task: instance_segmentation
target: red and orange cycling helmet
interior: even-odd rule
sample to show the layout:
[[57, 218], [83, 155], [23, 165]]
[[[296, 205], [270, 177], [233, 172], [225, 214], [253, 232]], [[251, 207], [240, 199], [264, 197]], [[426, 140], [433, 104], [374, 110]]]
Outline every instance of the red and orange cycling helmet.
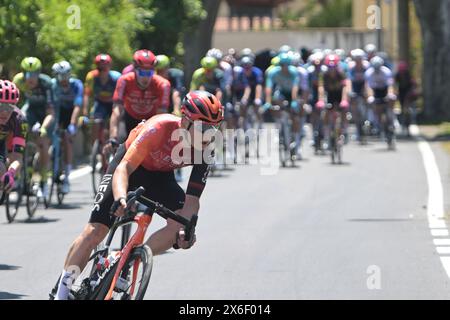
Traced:
[[154, 69], [154, 68], [156, 64], [156, 56], [151, 51], [146, 49], [142, 49], [135, 52], [133, 56], [133, 63], [135, 68], [150, 69]]
[[201, 121], [206, 124], [215, 125], [219, 125], [223, 119], [223, 115], [224, 111], [223, 107], [221, 103], [216, 96], [206, 91], [192, 91], [186, 95], [186, 96], [183, 100], [181, 110], [182, 114], [189, 120], [194, 121]]
[[16, 85], [12, 82], [8, 80], [0, 80], [0, 103], [11, 104], [17, 104], [19, 100], [20, 96], [20, 92]]
[[328, 54], [325, 59], [325, 60], [324, 64], [329, 68], [335, 68], [339, 66], [340, 60], [339, 56], [336, 54]]
[[95, 60], [94, 61], [97, 66], [97, 67], [104, 66], [110, 66], [112, 63], [112, 59], [110, 55], [106, 54], [98, 54], [95, 58]]

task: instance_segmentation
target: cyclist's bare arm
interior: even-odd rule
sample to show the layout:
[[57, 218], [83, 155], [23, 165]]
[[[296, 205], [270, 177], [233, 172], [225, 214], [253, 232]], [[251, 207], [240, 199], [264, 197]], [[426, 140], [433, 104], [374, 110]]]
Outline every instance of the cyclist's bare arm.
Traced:
[[133, 165], [128, 161], [123, 159], [119, 164], [116, 169], [113, 176], [112, 188], [114, 200], [116, 201], [120, 199], [120, 204], [121, 204], [115, 214], [118, 216], [122, 216], [126, 207], [126, 202], [125, 200], [127, 195], [128, 187], [128, 180], [130, 175], [136, 170], [137, 166]]
[[174, 90], [172, 94], [173, 108], [173, 113], [177, 115], [180, 115], [181, 113], [181, 98], [180, 93], [178, 90]]
[[122, 106], [122, 102], [114, 102], [114, 103], [110, 120], [110, 139], [117, 139], [118, 135], [118, 128], [120, 117], [120, 111]]
[[320, 81], [318, 88], [318, 101], [325, 101], [325, 91], [324, 86], [322, 81]]
[[46, 110], [46, 114], [47, 114], [45, 118], [44, 119], [42, 126], [46, 129], [48, 130], [52, 123], [54, 119], [54, 110], [52, 106], [48, 106]]
[[19, 172], [18, 169], [19, 171], [21, 167], [23, 162], [23, 156], [21, 153], [15, 152], [11, 152], [8, 156], [10, 164], [8, 168], [9, 169], [13, 169], [17, 172]]
[[365, 86], [365, 90], [367, 94], [368, 97], [373, 97], [374, 95], [373, 89], [368, 85], [368, 81], [366, 81]]
[[349, 96], [351, 88], [351, 81], [349, 79], [345, 79], [344, 82], [344, 86], [342, 96], [342, 100], [350, 101], [349, 100]]
[[216, 91], [216, 94], [215, 95], [220, 102], [222, 99], [223, 94], [221, 89], [219, 87]]
[[80, 106], [76, 105], [73, 110], [71, 118], [71, 122], [70, 122], [71, 124], [76, 126], [78, 121], [78, 118], [80, 114], [81, 108]]
[[242, 99], [242, 100], [247, 101], [248, 101], [251, 93], [251, 87], [249, 86], [247, 86], [244, 91], [244, 93]]
[[258, 84], [255, 89], [255, 100], [262, 100], [262, 96], [263, 88], [261, 84]]
[[272, 88], [268, 86], [267, 86], [265, 90], [265, 95], [266, 103], [271, 104], [272, 100]]
[[83, 104], [82, 115], [84, 116], [88, 116], [89, 110], [90, 97], [89, 94], [85, 93], [83, 99]]
[[291, 96], [293, 101], [298, 100], [298, 94], [299, 86], [297, 85], [293, 85], [291, 92]]

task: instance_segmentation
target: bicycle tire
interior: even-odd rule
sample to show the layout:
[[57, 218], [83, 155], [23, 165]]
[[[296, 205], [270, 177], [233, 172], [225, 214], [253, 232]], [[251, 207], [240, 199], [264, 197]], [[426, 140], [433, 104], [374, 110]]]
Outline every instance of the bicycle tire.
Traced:
[[[98, 161], [97, 156], [100, 152], [99, 147], [99, 141], [100, 140], [96, 139], [91, 150], [90, 161], [91, 166], [92, 168], [91, 177], [91, 181], [94, 194], [95, 197], [95, 195], [102, 176], [97, 170]], [[97, 176], [99, 175], [100, 177]]]
[[6, 212], [7, 218], [9, 223], [13, 222], [19, 211], [20, 205], [22, 201], [23, 193], [23, 188], [22, 184], [21, 184], [16, 192], [17, 192], [17, 198], [15, 203], [11, 203], [10, 199], [12, 192], [11, 192], [7, 194], [5, 204], [6, 208]]
[[[129, 265], [132, 262], [137, 258], [142, 259], [145, 270], [142, 273], [141, 284], [138, 289], [135, 300], [142, 300], [146, 292], [150, 279], [152, 270], [153, 262], [153, 255], [149, 247], [145, 245], [143, 245], [135, 248], [131, 251], [126, 263], [125, 266]], [[104, 300], [109, 290], [111, 285], [118, 265], [120, 260], [118, 260], [103, 279], [95, 290], [92, 296], [93, 300]]]
[[[37, 166], [39, 157], [41, 155], [37, 151], [37, 146], [33, 143], [28, 142], [25, 149], [24, 163], [26, 163], [26, 180], [25, 184], [26, 202], [27, 213], [29, 218], [33, 217], [38, 206], [40, 200], [37, 196], [37, 189], [33, 187], [35, 187], [35, 183], [33, 180], [33, 175]], [[34, 156], [29, 157], [31, 153]], [[30, 153], [30, 148], [32, 150]]]
[[61, 190], [61, 183], [58, 183], [56, 188], [57, 190], [57, 198], [58, 204], [60, 207], [63, 203], [63, 202], [65, 195]]

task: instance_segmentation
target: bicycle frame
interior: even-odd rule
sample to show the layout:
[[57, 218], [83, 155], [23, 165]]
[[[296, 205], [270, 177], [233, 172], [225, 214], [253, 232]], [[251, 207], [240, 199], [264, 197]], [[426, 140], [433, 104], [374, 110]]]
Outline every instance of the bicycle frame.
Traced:
[[[112, 281], [111, 286], [104, 300], [111, 300], [114, 289], [121, 272], [130, 254], [132, 249], [142, 244], [144, 241], [145, 234], [152, 220], [152, 215], [148, 214], [143, 214], [143, 215], [134, 217], [130, 220], [125, 220], [119, 223], [114, 226], [114, 230], [110, 235], [107, 242], [107, 247], [111, 242], [114, 234], [118, 227], [122, 226], [129, 223], [133, 221], [137, 223], [138, 227], [137, 230], [122, 250], [121, 250], [119, 255], [120, 257], [118, 268], [117, 268]], [[130, 293], [133, 294], [134, 291], [136, 274], [137, 270], [134, 269], [132, 285]]]
[[[106, 243], [106, 248], [109, 248], [115, 233], [119, 227], [133, 222], [137, 223], [137, 230], [133, 235], [119, 254], [120, 259], [119, 264], [115, 272], [111, 285], [107, 294], [104, 300], [111, 300], [113, 292], [121, 272], [133, 248], [137, 247], [143, 243], [146, 232], [152, 220], [153, 214], [155, 213], [167, 220], [169, 218], [178, 222], [186, 227], [185, 238], [189, 240], [194, 233], [197, 220], [197, 215], [195, 215], [190, 219], [183, 217], [155, 202], [143, 196], [144, 188], [140, 187], [136, 191], [128, 193], [127, 202], [127, 207], [129, 208], [136, 201], [149, 208], [140, 215], [124, 217], [114, 224], [108, 237]], [[137, 275], [137, 269], [134, 267], [132, 285], [130, 293], [133, 294], [135, 287], [135, 279]]]

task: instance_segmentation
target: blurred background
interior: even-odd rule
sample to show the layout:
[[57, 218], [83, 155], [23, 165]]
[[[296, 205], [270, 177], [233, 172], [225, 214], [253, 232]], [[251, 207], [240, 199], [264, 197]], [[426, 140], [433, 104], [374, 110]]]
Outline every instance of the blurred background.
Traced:
[[410, 62], [415, 78], [423, 79], [419, 82], [423, 94], [418, 106], [424, 111], [419, 116], [419, 121], [441, 121], [450, 119], [449, 95], [445, 93], [449, 86], [446, 80], [450, 78], [450, 27], [450, 8], [447, 1], [397, 0], [207, 0], [140, 0], [124, 1], [100, 0], [96, 1], [80, 0], [74, 5], [71, 1], [47, 0], [3, 0], [0, 9], [0, 73], [5, 78], [17, 72], [19, 63], [24, 56], [32, 55], [41, 57], [47, 69], [58, 59], [65, 59], [71, 62], [77, 75], [82, 78], [92, 66], [92, 57], [99, 52], [109, 52], [113, 57], [118, 69], [128, 64], [135, 48], [147, 48], [172, 57], [174, 65], [185, 69], [187, 83], [191, 74], [199, 65], [200, 58], [213, 46], [223, 50], [233, 48], [237, 50], [248, 47], [255, 51], [278, 48], [285, 43], [295, 48], [342, 48], [349, 50], [371, 42], [377, 44], [380, 51], [385, 51], [396, 61], [401, 59]]

